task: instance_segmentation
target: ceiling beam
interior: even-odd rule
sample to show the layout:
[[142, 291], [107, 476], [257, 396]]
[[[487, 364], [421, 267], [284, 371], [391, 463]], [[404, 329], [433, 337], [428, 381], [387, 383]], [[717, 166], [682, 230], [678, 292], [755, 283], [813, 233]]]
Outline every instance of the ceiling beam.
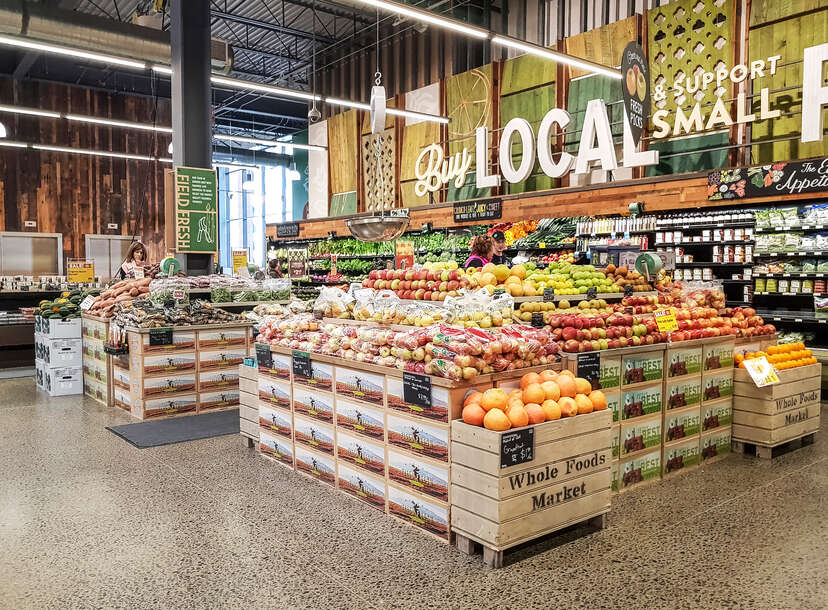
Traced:
[[[286, 26], [266, 22], [214, 9], [210, 11], [214, 17], [278, 33], [308, 40], [313, 40], [314, 36], [312, 33]], [[334, 39], [317, 34], [315, 38], [318, 42], [329, 44], [333, 43]]]

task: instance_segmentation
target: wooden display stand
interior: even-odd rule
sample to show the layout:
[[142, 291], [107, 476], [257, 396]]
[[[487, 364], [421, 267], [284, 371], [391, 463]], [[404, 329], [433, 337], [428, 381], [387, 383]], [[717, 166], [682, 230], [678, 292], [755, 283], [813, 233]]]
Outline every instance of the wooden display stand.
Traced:
[[142, 420], [156, 417], [187, 415], [238, 407], [240, 398], [238, 366], [249, 353], [251, 323], [239, 323], [190, 326], [155, 329], [126, 328], [130, 355], [113, 358], [113, 396], [115, 404], [130, 411], [133, 416]]
[[758, 389], [745, 369], [736, 369], [734, 376], [733, 431], [733, 450], [740, 453], [755, 452], [758, 457], [771, 459], [776, 448], [800, 438], [803, 445], [812, 443], [820, 425], [822, 364], [814, 364], [796, 368], [779, 371], [780, 383]]
[[259, 373], [257, 367], [243, 364], [239, 366], [239, 376], [240, 404], [239, 408], [240, 418], [240, 433], [244, 440], [245, 446], [252, 447], [259, 442], [259, 423], [257, 389]]
[[497, 432], [455, 421], [452, 425], [451, 525], [459, 550], [471, 554], [474, 550], [474, 542], [483, 544], [484, 564], [495, 568], [502, 567], [504, 550], [583, 521], [603, 529], [605, 514], [610, 510], [611, 411], [606, 410], [534, 425], [534, 459], [514, 466], [502, 467], [504, 436], [513, 435], [515, 431]]
[[82, 316], [82, 326], [83, 378], [84, 394], [107, 406], [112, 406], [112, 357], [104, 351], [104, 344], [107, 339], [109, 328], [109, 319], [94, 316], [84, 312]]
[[458, 382], [434, 376], [425, 376], [431, 383], [430, 405], [413, 404], [405, 399], [403, 372], [397, 369], [313, 353], [299, 352], [309, 358], [309, 371], [294, 359], [294, 352], [284, 348], [270, 347], [270, 363], [264, 363], [260, 353], [258, 377], [255, 388], [247, 376], [241, 380], [242, 400], [254, 400], [258, 408], [259, 449], [262, 454], [305, 475], [330, 485], [445, 542], [450, 542], [450, 431], [460, 417], [467, 392], [492, 388], [496, 381], [518, 380], [524, 373], [560, 367], [556, 365], [530, 368], [480, 376], [468, 382]]

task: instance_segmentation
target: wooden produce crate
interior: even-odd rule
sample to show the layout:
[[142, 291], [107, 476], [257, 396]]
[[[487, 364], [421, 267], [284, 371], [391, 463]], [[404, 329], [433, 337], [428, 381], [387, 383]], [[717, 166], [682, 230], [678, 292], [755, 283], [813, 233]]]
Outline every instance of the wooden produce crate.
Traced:
[[612, 451], [612, 414], [607, 410], [534, 425], [534, 448], [532, 461], [503, 468], [501, 462], [502, 442], [514, 436], [515, 431], [495, 432], [456, 421], [452, 422], [451, 523], [458, 547], [467, 552], [473, 550], [473, 541], [484, 546], [484, 562], [493, 567], [502, 566], [503, 551], [522, 543], [584, 521], [603, 526], [603, 516], [609, 511]]
[[258, 433], [258, 444], [259, 452], [263, 455], [271, 458], [278, 463], [293, 468], [294, 464], [294, 445], [293, 441], [277, 434], [261, 429]]
[[104, 344], [108, 335], [109, 323], [108, 319], [82, 313], [81, 328], [84, 393], [102, 404], [109, 406], [113, 404], [112, 389], [112, 357], [104, 352]]
[[700, 465], [701, 461], [700, 435], [696, 435], [665, 444], [663, 448], [663, 455], [661, 460], [662, 468], [662, 476], [666, 478], [687, 471]]
[[665, 377], [668, 381], [674, 379], [700, 374], [702, 370], [702, 344], [704, 340], [693, 340], [670, 344], [666, 350], [665, 363]]
[[773, 454], [773, 449], [796, 439], [802, 439], [803, 444], [811, 443], [820, 425], [822, 364], [815, 364], [777, 372], [781, 383], [760, 388], [756, 387], [746, 370], [737, 368], [734, 373], [733, 426], [734, 451], [743, 453], [754, 450], [759, 457], [770, 459]]
[[240, 396], [240, 404], [239, 408], [240, 418], [240, 432], [247, 447], [251, 447], [260, 439], [257, 390], [259, 373], [256, 367], [240, 365], [238, 369]]

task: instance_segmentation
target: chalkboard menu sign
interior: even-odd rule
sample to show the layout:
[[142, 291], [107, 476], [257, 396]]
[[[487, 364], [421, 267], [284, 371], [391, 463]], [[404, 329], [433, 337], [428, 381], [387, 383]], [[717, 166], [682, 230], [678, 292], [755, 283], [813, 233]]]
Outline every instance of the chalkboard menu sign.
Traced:
[[293, 222], [289, 223], [285, 223], [277, 224], [276, 227], [277, 238], [294, 238], [299, 236], [299, 223]]
[[255, 347], [256, 349], [256, 357], [258, 366], [263, 369], [268, 370], [273, 368], [273, 362], [272, 353], [268, 344], [259, 344], [257, 343]]
[[499, 199], [488, 199], [468, 202], [458, 202], [454, 203], [454, 219], [455, 223], [461, 222], [478, 221], [500, 219], [502, 215], [502, 201]]
[[544, 325], [544, 312], [532, 312], [531, 317], [531, 326], [538, 328], [542, 328]]
[[597, 384], [600, 374], [600, 352], [588, 352], [577, 355], [577, 376], [590, 381], [594, 389], [598, 389]]
[[312, 379], [312, 368], [310, 356], [308, 352], [294, 350], [292, 354], [293, 372], [294, 376], [300, 377], [306, 379]]
[[597, 296], [597, 288], [594, 286], [590, 286], [587, 290], [586, 294], [586, 298], [591, 300], [596, 298]]
[[501, 468], [506, 468], [525, 463], [530, 462], [534, 459], [534, 435], [535, 429], [533, 425], [525, 428], [504, 432], [501, 436], [501, 445], [500, 449], [501, 463]]
[[634, 286], [629, 284], [624, 286], [624, 296], [627, 297], [632, 296], [634, 292]]
[[408, 372], [403, 372], [403, 397], [405, 402], [414, 405], [424, 407], [432, 407], [432, 393], [431, 380], [429, 376]]
[[150, 346], [164, 346], [173, 344], [173, 330], [170, 326], [165, 328], [154, 328], [149, 330], [149, 342]]
[[555, 298], [554, 288], [544, 288], [543, 295], [543, 301], [546, 302], [552, 302], [556, 299]]

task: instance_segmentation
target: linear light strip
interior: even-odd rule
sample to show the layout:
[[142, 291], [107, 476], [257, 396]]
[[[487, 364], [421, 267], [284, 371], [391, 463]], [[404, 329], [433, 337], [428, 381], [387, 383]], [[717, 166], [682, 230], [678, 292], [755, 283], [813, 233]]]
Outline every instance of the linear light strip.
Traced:
[[273, 147], [291, 147], [303, 150], [318, 151], [325, 151], [328, 149], [322, 146], [271, 140], [224, 134], [215, 134], [213, 139], [225, 141], [234, 141]]
[[147, 64], [144, 62], [91, 52], [60, 46], [37, 42], [27, 39], [23, 39], [1, 35], [0, 38], [0, 43], [16, 47], [42, 51], [67, 56], [80, 58], [103, 63], [120, 65], [126, 67], [143, 70], [147, 68]]
[[467, 25], [459, 21], [442, 18], [426, 11], [421, 10], [381, 0], [356, 0], [357, 2], [418, 20], [440, 27], [462, 33], [475, 38], [481, 39], [485, 39], [489, 37], [489, 32], [485, 29]]
[[272, 94], [308, 100], [321, 100], [321, 96], [315, 96], [309, 93], [278, 87], [263, 84], [250, 81], [245, 81], [212, 75], [210, 80], [215, 84], [222, 85], [236, 89], [241, 89], [259, 91]]
[[105, 125], [143, 130], [154, 131], [171, 134], [173, 132], [172, 128], [141, 123], [125, 121], [120, 121], [80, 115], [68, 114], [64, 118], [71, 121], [78, 121]]
[[599, 74], [620, 80], [623, 79], [619, 70], [614, 70], [591, 61], [581, 59], [562, 53], [505, 36], [494, 36], [491, 40], [492, 43], [520, 50], [530, 54]]
[[157, 158], [148, 156], [86, 149], [37, 144], [0, 139], [0, 146], [25, 149], [41, 150], [49, 152], [54, 152], [116, 158], [130, 160], [155, 161], [167, 163], [172, 163], [172, 159], [162, 158]]
[[40, 116], [52, 118], [60, 118], [61, 114], [57, 112], [43, 110], [32, 108], [3, 105], [0, 105], [0, 112], [4, 112], [36, 116]]

